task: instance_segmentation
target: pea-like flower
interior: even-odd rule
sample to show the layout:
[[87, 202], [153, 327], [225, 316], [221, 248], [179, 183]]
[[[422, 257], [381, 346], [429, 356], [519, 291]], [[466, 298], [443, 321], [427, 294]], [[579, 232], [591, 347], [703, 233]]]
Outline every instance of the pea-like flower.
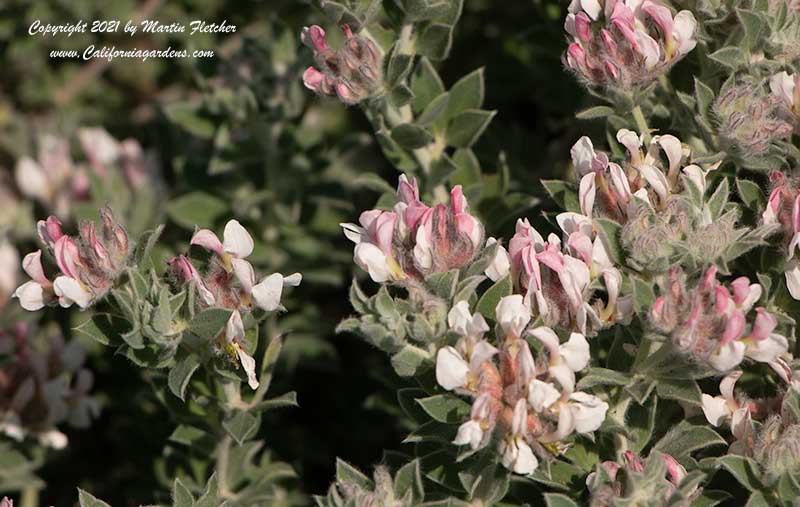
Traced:
[[695, 47], [697, 23], [691, 11], [683, 10], [675, 14], [659, 0], [608, 0], [603, 7], [597, 0], [572, 0], [564, 27], [571, 40], [565, 56], [566, 64], [582, 82], [591, 87], [602, 87], [623, 93], [628, 93], [642, 88], [665, 73]]

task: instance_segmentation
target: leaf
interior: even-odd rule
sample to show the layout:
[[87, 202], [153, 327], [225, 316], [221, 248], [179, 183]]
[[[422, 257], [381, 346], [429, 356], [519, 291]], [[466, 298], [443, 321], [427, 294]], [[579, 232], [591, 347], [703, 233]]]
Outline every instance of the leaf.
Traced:
[[209, 439], [210, 435], [204, 431], [202, 429], [187, 425], [179, 425], [168, 438], [168, 440], [188, 446], [192, 446], [205, 439]]
[[712, 220], [715, 220], [719, 218], [725, 209], [725, 205], [727, 204], [729, 195], [729, 188], [728, 179], [724, 178], [717, 187], [712, 195], [708, 200], [707, 204]]
[[764, 209], [766, 204], [764, 195], [761, 190], [760, 186], [752, 181], [741, 178], [736, 178], [736, 182], [738, 193], [744, 205], [754, 211], [758, 212]]
[[585, 390], [600, 385], [605, 385], [622, 386], [626, 385], [631, 381], [631, 377], [624, 373], [609, 369], [597, 367], [589, 367], [576, 386], [580, 390]]
[[715, 98], [713, 90], [704, 83], [695, 77], [694, 79], [695, 93], [695, 97], [697, 101], [698, 110], [703, 117], [706, 117], [708, 111]]
[[426, 285], [431, 289], [432, 293], [448, 301], [449, 301], [454, 297], [459, 281], [459, 272], [456, 268], [442, 273], [436, 273], [428, 276], [425, 280]]
[[298, 407], [299, 405], [297, 401], [297, 394], [294, 390], [283, 395], [262, 401], [254, 406], [252, 410], [265, 411], [279, 408], [292, 407]]
[[168, 119], [175, 124], [190, 133], [198, 137], [208, 139], [212, 138], [214, 134], [215, 128], [214, 122], [210, 119], [202, 115], [198, 106], [186, 103], [175, 103], [164, 106], [164, 112]]
[[425, 365], [431, 359], [429, 353], [424, 350], [412, 345], [405, 345], [401, 350], [392, 356], [391, 361], [393, 367], [400, 377], [410, 377], [416, 375], [417, 371]]
[[213, 224], [222, 216], [229, 211], [229, 207], [227, 203], [212, 195], [201, 191], [195, 191], [181, 196], [174, 199], [169, 202], [166, 208], [167, 215], [177, 224], [188, 229], [193, 229], [198, 225], [209, 225]]
[[650, 440], [654, 429], [658, 404], [658, 398], [654, 396], [644, 402], [639, 404], [631, 403], [628, 408], [625, 415], [625, 428], [632, 437], [631, 449], [635, 452], [640, 452], [646, 447]]
[[452, 26], [440, 23], [431, 23], [425, 27], [419, 35], [416, 42], [416, 50], [422, 55], [434, 60], [442, 60], [446, 58], [452, 45], [453, 37], [453, 30]]
[[182, 482], [179, 478], [175, 478], [173, 485], [172, 497], [173, 503], [173, 507], [192, 507], [194, 503], [194, 499], [190, 491]]
[[737, 15], [744, 30], [744, 36], [740, 45], [748, 51], [751, 51], [756, 48], [762, 37], [762, 33], [766, 27], [766, 20], [760, 15], [753, 11], [742, 9], [736, 9]]
[[389, 88], [393, 87], [408, 75], [412, 68], [414, 58], [413, 55], [396, 53], [398, 47], [396, 46], [387, 64], [387, 70], [385, 78], [385, 82]]
[[678, 459], [683, 456], [687, 456], [693, 451], [716, 445], [727, 445], [727, 442], [720, 435], [710, 428], [706, 426], [696, 426], [684, 421], [673, 428], [663, 437], [659, 441], [653, 448], [664, 453], [669, 454]]
[[755, 491], [761, 489], [762, 485], [760, 478], [761, 474], [760, 468], [757, 462], [747, 457], [736, 455], [726, 455], [716, 459], [715, 463], [726, 470], [744, 487], [751, 491]]
[[80, 507], [110, 507], [108, 504], [96, 498], [87, 492], [79, 488], [78, 487], [79, 499]]
[[260, 418], [245, 411], [237, 411], [233, 417], [223, 422], [222, 426], [235, 441], [240, 445], [247, 440], [251, 438], [256, 434], [260, 422]]
[[696, 499], [692, 502], [691, 507], [713, 507], [733, 497], [730, 494], [724, 491], [716, 490], [710, 490], [704, 489]]
[[350, 464], [339, 458], [336, 459], [336, 476], [337, 482], [354, 486], [366, 490], [371, 490], [375, 487], [372, 481], [366, 476]]
[[428, 58], [421, 58], [411, 78], [411, 90], [414, 96], [412, 104], [412, 108], [415, 113], [421, 112], [437, 97], [445, 92], [445, 88], [438, 74]]
[[155, 229], [144, 232], [139, 239], [136, 244], [132, 258], [134, 265], [141, 267], [149, 258], [154, 247], [160, 238], [164, 228], [164, 225], [158, 225]]
[[463, 77], [453, 85], [449, 92], [450, 97], [448, 103], [445, 116], [449, 119], [455, 118], [459, 114], [468, 110], [479, 110], [483, 104], [485, 91], [484, 78], [484, 69], [480, 68]]
[[445, 92], [432, 99], [428, 105], [424, 109], [420, 115], [416, 118], [415, 123], [421, 126], [428, 126], [440, 118], [445, 111], [449, 102], [449, 93]]
[[201, 338], [208, 340], [213, 340], [222, 332], [229, 319], [232, 312], [230, 310], [218, 308], [209, 308], [197, 314], [191, 321], [189, 327], [190, 331]]
[[104, 345], [108, 345], [119, 337], [122, 331], [128, 328], [129, 324], [125, 320], [119, 319], [105, 313], [99, 313], [86, 320], [73, 329], [74, 331], [87, 336]]
[[479, 138], [488, 126], [496, 114], [496, 111], [474, 110], [466, 110], [455, 117], [447, 128], [447, 144], [451, 146], [465, 148], [472, 146]]
[[756, 491], [751, 494], [748, 501], [745, 505], [745, 507], [772, 507], [773, 504], [766, 499], [763, 493], [759, 491]]
[[578, 507], [578, 504], [576, 503], [567, 496], [563, 494], [557, 493], [547, 493], [543, 496], [545, 497], [545, 502], [547, 507]]
[[396, 498], [402, 498], [410, 491], [411, 503], [415, 505], [424, 500], [424, 490], [419, 460], [415, 459], [399, 469], [394, 478], [394, 492]]
[[702, 393], [696, 381], [694, 380], [668, 379], [659, 379], [656, 386], [656, 390], [659, 397], [673, 400], [694, 405], [700, 405]]
[[580, 213], [580, 205], [577, 191], [573, 185], [561, 180], [541, 180], [541, 183], [548, 194], [559, 207], [565, 210]]
[[470, 405], [459, 398], [451, 395], [443, 394], [415, 400], [425, 411], [429, 415], [435, 420], [439, 422], [451, 424], [461, 423], [469, 418], [470, 410]]
[[584, 120], [588, 120], [604, 118], [611, 115], [615, 113], [615, 111], [613, 108], [606, 106], [595, 106], [583, 110], [576, 113], [575, 116], [578, 119]]
[[414, 124], [406, 123], [395, 127], [391, 132], [391, 137], [396, 143], [404, 148], [411, 149], [418, 149], [434, 141], [433, 135], [426, 129]]
[[634, 303], [634, 310], [637, 315], [647, 315], [656, 299], [652, 284], [632, 274], [630, 278], [633, 291]]
[[178, 359], [175, 365], [170, 371], [168, 377], [168, 385], [171, 392], [182, 401], [185, 400], [185, 395], [186, 389], [191, 378], [194, 373], [200, 366], [200, 362], [197, 356], [191, 353], [183, 353], [182, 357]]
[[480, 313], [486, 318], [496, 321], [496, 308], [502, 298], [512, 294], [512, 282], [508, 275], [493, 284], [480, 298], [476, 306], [476, 311]]
[[745, 53], [741, 48], [734, 46], [729, 46], [718, 50], [708, 56], [709, 58], [728, 68], [735, 70], [747, 63], [747, 57]]

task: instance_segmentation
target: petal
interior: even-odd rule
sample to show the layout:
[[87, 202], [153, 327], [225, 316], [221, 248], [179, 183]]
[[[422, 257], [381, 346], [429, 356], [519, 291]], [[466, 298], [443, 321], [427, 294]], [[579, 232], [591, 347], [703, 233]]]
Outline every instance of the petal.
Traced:
[[718, 371], [727, 371], [735, 367], [740, 364], [744, 357], [745, 349], [745, 345], [740, 341], [734, 341], [725, 345], [721, 345], [708, 359], [709, 364]]
[[589, 345], [584, 336], [579, 333], [571, 333], [569, 340], [564, 344], [560, 346], [560, 353], [562, 358], [572, 371], [576, 372], [585, 368], [589, 361], [590, 355]]
[[224, 251], [229, 253], [238, 258], [246, 258], [251, 254], [254, 248], [254, 243], [252, 238], [245, 228], [236, 220], [230, 220], [226, 225], [224, 231], [224, 236], [223, 247]]
[[225, 328], [225, 338], [228, 343], [237, 343], [244, 339], [245, 336], [245, 332], [242, 319], [240, 314], [238, 311], [234, 310], [231, 314]]
[[569, 235], [575, 232], [580, 232], [587, 236], [592, 236], [592, 221], [587, 216], [573, 212], [564, 212], [556, 215], [556, 220], [559, 226], [566, 235]]
[[657, 141], [666, 154], [669, 162], [669, 170], [668, 174], [672, 175], [676, 173], [680, 165], [682, 157], [682, 144], [675, 136], [669, 135], [658, 136]]
[[588, 217], [592, 217], [596, 191], [595, 173], [592, 172], [585, 175], [581, 178], [579, 186], [579, 201], [582, 214]]
[[584, 12], [593, 20], [597, 20], [602, 8], [598, 0], [581, 0], [580, 4]]
[[190, 243], [192, 245], [197, 245], [205, 248], [219, 255], [223, 255], [223, 246], [214, 232], [207, 229], [200, 229], [192, 236]]
[[234, 272], [244, 290], [248, 293], [252, 292], [255, 281], [255, 274], [253, 266], [248, 261], [238, 258], [233, 258], [231, 262]]
[[727, 403], [725, 399], [721, 397], [713, 397], [707, 394], [703, 393], [701, 399], [703, 412], [709, 423], [716, 427], [720, 426], [730, 415], [730, 411]]
[[466, 336], [469, 334], [467, 328], [472, 318], [472, 315], [469, 310], [469, 304], [465, 299], [455, 304], [448, 314], [447, 319], [449, 328], [462, 336]]
[[241, 346], [236, 346], [237, 354], [241, 365], [247, 376], [249, 387], [254, 390], [258, 389], [259, 385], [256, 375], [256, 363], [253, 357], [249, 355], [243, 350]]
[[771, 362], [777, 359], [777, 358], [788, 351], [788, 341], [784, 336], [774, 333], [766, 339], [749, 343], [747, 347], [746, 354], [750, 358], [760, 362]]
[[800, 300], [800, 263], [794, 262], [789, 264], [789, 268], [785, 272], [785, 279], [788, 291], [793, 299]]
[[528, 389], [528, 401], [533, 409], [537, 412], [541, 412], [548, 408], [561, 397], [561, 393], [554, 387], [552, 383], [542, 381], [535, 379], [530, 382]]
[[592, 164], [595, 157], [596, 156], [591, 139], [587, 136], [583, 136], [574, 144], [570, 151], [574, 167], [578, 176], [582, 176], [592, 172]]
[[675, 15], [673, 22], [673, 36], [678, 45], [678, 55], [685, 55], [694, 49], [697, 43], [695, 36], [697, 26], [697, 22], [691, 11], [687, 10], [682, 10]]
[[73, 302], [83, 309], [87, 308], [91, 302], [91, 295], [76, 279], [66, 276], [58, 276], [53, 283], [54, 292], [60, 299], [61, 306], [65, 307], [69, 307]]
[[368, 272], [372, 280], [378, 283], [385, 282], [393, 278], [392, 273], [388, 264], [386, 255], [375, 245], [371, 243], [364, 242], [356, 245], [354, 252], [354, 260], [360, 267]]
[[38, 283], [34, 281], [28, 281], [16, 289], [13, 296], [19, 299], [21, 307], [29, 311], [35, 311], [39, 310], [45, 306], [44, 292], [42, 286]]
[[[510, 261], [508, 251], [502, 245], [498, 244], [495, 255], [487, 267], [484, 272], [487, 277], [493, 281], [497, 281], [509, 274], [510, 270]], [[486, 243], [487, 247], [496, 243], [497, 243], [496, 238], [488, 238]]]
[[450, 346], [442, 347], [437, 353], [436, 368], [436, 378], [438, 383], [445, 389], [449, 391], [465, 386], [467, 382], [467, 376], [469, 372], [469, 366], [456, 349]]
[[358, 244], [362, 241], [365, 234], [365, 230], [355, 224], [351, 223], [341, 223], [339, 224], [343, 229], [343, 231], [346, 237], [354, 243]]
[[551, 377], [555, 379], [561, 387], [562, 392], [568, 394], [573, 392], [575, 387], [575, 376], [574, 371], [565, 364], [558, 364], [560, 365], [550, 366], [549, 371]]
[[595, 431], [601, 426], [605, 419], [608, 408], [608, 404], [597, 397], [583, 392], [577, 392], [570, 395], [570, 407], [573, 413], [573, 419], [575, 430], [579, 433], [587, 433]]
[[616, 138], [619, 143], [626, 147], [630, 155], [631, 161], [634, 165], [638, 164], [641, 157], [640, 148], [643, 142], [641, 137], [635, 132], [628, 129], [621, 129], [616, 133]]
[[794, 91], [795, 85], [794, 80], [785, 70], [780, 73], [776, 74], [771, 77], [769, 82], [771, 93], [782, 101], [785, 105], [791, 109], [794, 99]]
[[538, 466], [538, 461], [532, 450], [528, 444], [520, 440], [518, 443], [518, 453], [515, 461], [512, 467], [512, 471], [518, 474], [527, 475], [532, 474]]
[[641, 174], [663, 202], [666, 201], [669, 191], [669, 184], [664, 174], [660, 170], [653, 166], [648, 164], [640, 164], [637, 168]]
[[498, 349], [485, 340], [481, 340], [473, 347], [470, 358], [470, 366], [473, 371], [478, 371], [481, 365], [485, 362], [491, 359], [494, 355], [498, 353]]
[[22, 261], [22, 267], [26, 274], [31, 277], [31, 279], [41, 285], [48, 285], [50, 284], [49, 280], [45, 276], [41, 261], [41, 257], [42, 253], [41, 250], [37, 250], [37, 251], [27, 254]]
[[692, 182], [699, 192], [702, 197], [705, 193], [706, 187], [705, 172], [698, 166], [693, 164], [683, 168], [682, 171], [687, 178]]
[[470, 420], [462, 424], [459, 428], [456, 437], [453, 442], [455, 445], [465, 445], [469, 444], [470, 448], [474, 450], [478, 449], [483, 439], [483, 432], [480, 423], [474, 420]]
[[252, 297], [258, 307], [268, 312], [271, 312], [279, 309], [281, 296], [284, 283], [283, 276], [279, 273], [275, 273], [268, 276], [252, 288]]
[[523, 296], [519, 295], [511, 295], [502, 298], [496, 308], [496, 319], [507, 336], [520, 337], [524, 329], [531, 319], [531, 314], [529, 306], [524, 303]]

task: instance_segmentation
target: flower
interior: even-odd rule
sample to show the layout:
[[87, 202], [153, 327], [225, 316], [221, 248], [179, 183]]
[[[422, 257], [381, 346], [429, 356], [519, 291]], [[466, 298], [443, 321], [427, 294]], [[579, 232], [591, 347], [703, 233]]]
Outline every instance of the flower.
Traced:
[[800, 113], [800, 74], [794, 74], [790, 75], [785, 71], [773, 75], [770, 79], [769, 83], [771, 94], [779, 99], [784, 109], [784, 112], [788, 118], [793, 119], [796, 124]]
[[255, 372], [256, 364], [254, 358], [243, 349], [242, 344], [245, 336], [245, 332], [241, 314], [235, 309], [231, 314], [225, 328], [224, 334], [225, 344], [225, 348], [230, 358], [242, 367], [246, 374], [250, 388], [254, 390], [260, 386]]
[[474, 392], [478, 390], [485, 364], [499, 351], [482, 338], [483, 334], [489, 330], [488, 326], [482, 316], [478, 313], [470, 316], [467, 301], [461, 301], [452, 308], [448, 315], [448, 323], [451, 329], [462, 336], [455, 347], [447, 346], [440, 348], [437, 353], [436, 366], [436, 378], [438, 383], [447, 390], [463, 389]]
[[740, 364], [745, 357], [761, 362], [771, 363], [788, 350], [788, 342], [785, 336], [773, 332], [777, 325], [777, 320], [763, 308], [756, 308], [750, 331], [747, 331], [747, 315], [763, 292], [760, 284], [752, 284], [745, 276], [732, 281], [733, 297], [728, 288], [718, 282], [716, 278], [717, 269], [712, 265], [692, 291], [686, 289], [681, 270], [675, 267], [670, 271], [668, 284], [663, 289], [663, 294], [657, 298], [651, 310], [650, 319], [657, 329], [669, 335], [678, 348], [685, 351], [696, 360], [705, 362], [718, 371], [728, 371]]
[[341, 26], [346, 39], [342, 48], [335, 51], [328, 46], [325, 40], [325, 31], [319, 26], [303, 27], [301, 39], [305, 45], [312, 49], [317, 67], [308, 67], [303, 74], [303, 84], [309, 89], [321, 95], [336, 96], [343, 102], [349, 105], [358, 103], [372, 95], [382, 87], [383, 81], [382, 73], [383, 65], [382, 53], [372, 40], [363, 36], [354, 35], [348, 25]]
[[244, 265], [239, 261], [242, 261], [251, 254], [254, 248], [254, 243], [252, 238], [245, 228], [236, 220], [229, 220], [225, 227], [223, 237], [223, 242], [221, 242], [215, 233], [207, 229], [201, 229], [195, 232], [189, 244], [201, 246], [217, 254], [222, 260], [227, 271], [236, 270], [235, 264]]
[[101, 224], [99, 235], [94, 222], [88, 221], [81, 222], [77, 239], [62, 233], [60, 220], [54, 216], [38, 222], [37, 227], [40, 238], [54, 257], [60, 272], [51, 283], [45, 275], [41, 260], [41, 251], [32, 252], [23, 258], [23, 269], [31, 277], [31, 281], [24, 283], [14, 293], [24, 308], [33, 311], [57, 300], [63, 308], [76, 304], [82, 309], [87, 308], [107, 293], [126, 265], [129, 252], [129, 244], [127, 232], [115, 219], [110, 209], [104, 208], [100, 210]]
[[340, 224], [346, 237], [355, 243], [354, 258], [356, 264], [369, 273], [372, 280], [379, 283], [388, 282], [412, 283], [432, 274], [460, 268], [472, 262], [483, 243], [484, 231], [482, 224], [468, 212], [468, 205], [460, 186], [452, 188], [450, 207], [440, 204], [430, 207], [421, 202], [416, 179], [408, 180], [403, 174], [399, 179], [393, 211], [371, 210], [363, 212], [359, 219], [360, 225], [349, 223]]
[[507, 468], [515, 473], [526, 475], [533, 473], [538, 466], [538, 461], [531, 448], [525, 440], [525, 435], [527, 428], [527, 410], [525, 400], [520, 399], [515, 406], [513, 414], [512, 430], [498, 445], [498, 452], [501, 454], [502, 464]]
[[495, 254], [484, 272], [488, 278], [495, 282], [503, 278], [509, 274], [510, 270], [510, 262], [507, 250], [494, 238], [491, 237], [486, 240], [486, 246], [487, 248], [493, 245], [497, 245]]
[[564, 27], [572, 41], [569, 45], [565, 57], [565, 63], [582, 82], [593, 87], [601, 86], [620, 92], [628, 92], [642, 88], [665, 73], [695, 47], [697, 22], [690, 11], [684, 10], [675, 14], [658, 0], [630, 0], [606, 1], [604, 9], [597, 0], [572, 0]]
[[800, 245], [800, 193], [797, 186], [781, 172], [773, 171], [770, 175], [770, 179], [773, 185], [766, 208], [762, 215], [762, 220], [765, 225], [774, 225], [779, 226], [787, 243], [787, 261], [784, 271], [785, 283], [790, 294], [795, 300], [800, 300], [800, 256], [796, 256], [797, 250]]

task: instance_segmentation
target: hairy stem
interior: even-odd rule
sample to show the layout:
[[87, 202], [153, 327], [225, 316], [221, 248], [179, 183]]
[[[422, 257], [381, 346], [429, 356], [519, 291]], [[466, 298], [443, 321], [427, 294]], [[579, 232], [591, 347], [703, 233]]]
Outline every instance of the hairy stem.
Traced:
[[644, 138], [645, 145], [648, 145], [651, 139], [650, 131], [647, 122], [639, 105], [637, 105], [632, 111], [633, 116], [637, 126]]

